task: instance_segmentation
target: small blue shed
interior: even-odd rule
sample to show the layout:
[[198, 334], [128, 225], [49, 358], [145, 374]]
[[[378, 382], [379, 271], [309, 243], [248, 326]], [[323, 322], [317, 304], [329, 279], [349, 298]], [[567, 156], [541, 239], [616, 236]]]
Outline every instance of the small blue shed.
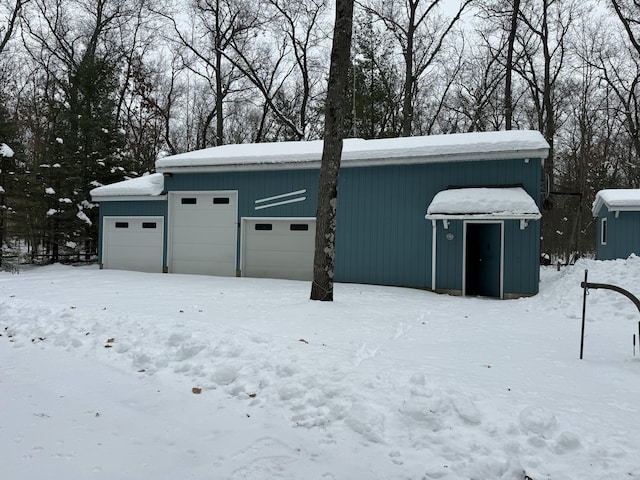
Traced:
[[597, 220], [597, 235], [596, 258], [600, 260], [609, 260], [619, 258], [627, 258], [632, 254], [640, 254], [640, 189], [607, 189], [597, 192], [592, 211], [593, 215]]
[[[540, 193], [542, 160], [548, 154], [548, 145], [538, 131], [504, 131], [373, 140], [347, 139], [344, 143], [339, 185], [335, 270], [335, 281], [413, 287], [452, 293], [506, 298], [537, 294], [539, 281]], [[100, 263], [105, 268], [125, 268], [148, 271], [311, 280], [312, 274], [317, 193], [322, 141], [311, 141], [221, 146], [157, 159], [155, 175], [94, 189], [91, 196], [100, 203]]]

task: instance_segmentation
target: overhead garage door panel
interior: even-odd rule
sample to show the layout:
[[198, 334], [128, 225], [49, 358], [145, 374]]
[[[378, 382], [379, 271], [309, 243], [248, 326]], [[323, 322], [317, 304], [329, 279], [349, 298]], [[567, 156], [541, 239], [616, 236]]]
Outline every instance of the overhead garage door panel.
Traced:
[[103, 250], [103, 268], [162, 273], [163, 267], [163, 219], [156, 217], [126, 217], [110, 218], [106, 217], [104, 221]]
[[213, 227], [197, 226], [189, 228], [177, 228], [173, 236], [173, 241], [179, 244], [188, 244], [192, 245], [196, 244], [211, 245], [232, 245], [235, 247], [236, 240], [235, 229], [235, 224], [233, 229], [226, 227]]
[[313, 260], [315, 244], [315, 219], [266, 219], [254, 220], [245, 220], [244, 226], [245, 230], [243, 252], [243, 276], [254, 277], [302, 280], [311, 280], [313, 275]]
[[171, 194], [171, 272], [228, 276], [234, 276], [236, 271], [237, 225], [237, 192], [208, 192], [192, 193]]

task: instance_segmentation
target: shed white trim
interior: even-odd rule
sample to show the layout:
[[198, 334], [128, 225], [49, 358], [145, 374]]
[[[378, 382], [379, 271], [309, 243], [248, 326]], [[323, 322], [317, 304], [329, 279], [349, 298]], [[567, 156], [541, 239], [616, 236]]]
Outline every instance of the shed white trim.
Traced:
[[593, 217], [598, 217], [602, 207], [606, 206], [608, 210], [617, 212], [622, 211], [640, 211], [640, 189], [605, 189], [598, 192], [593, 203], [592, 210]]

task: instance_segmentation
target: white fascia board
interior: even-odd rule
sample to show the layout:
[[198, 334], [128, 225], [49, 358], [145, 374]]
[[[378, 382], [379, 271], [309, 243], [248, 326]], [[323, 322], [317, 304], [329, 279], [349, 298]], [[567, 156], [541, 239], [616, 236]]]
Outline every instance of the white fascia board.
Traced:
[[[447, 155], [436, 155], [430, 156], [420, 155], [404, 157], [378, 158], [368, 158], [364, 155], [355, 158], [347, 156], [341, 160], [341, 168], [350, 168], [395, 165], [405, 165], [439, 163], [448, 163], [470, 161], [513, 160], [536, 159], [544, 160], [548, 154], [548, 149], [542, 149], [468, 153], [459, 153]], [[285, 170], [312, 169], [319, 169], [321, 165], [321, 160], [310, 160], [306, 161], [247, 163], [241, 163], [218, 165], [159, 166], [155, 167], [158, 173], [220, 172], [246, 171]]]
[[603, 202], [599, 195], [597, 196], [595, 201], [592, 207], [592, 217], [597, 218], [599, 214], [601, 208], [603, 204]]
[[632, 212], [636, 212], [640, 211], [640, 206], [610, 206], [600, 198], [595, 203], [592, 209], [592, 217], [597, 218], [603, 206], [606, 206], [609, 213], [620, 212], [625, 212], [627, 211]]
[[491, 214], [429, 214], [425, 215], [425, 219], [430, 220], [512, 220], [510, 219], [517, 220], [521, 219], [532, 220], [539, 220], [542, 216], [541, 214], [527, 213], [516, 214], [506, 213], [495, 213]]
[[143, 196], [100, 196], [92, 197], [92, 201], [97, 203], [113, 201], [152, 201], [159, 200], [163, 201], [167, 199], [167, 195], [150, 196], [149, 195]]
[[242, 220], [251, 221], [316, 221], [316, 217], [279, 217], [275, 216], [263, 217], [252, 217], [248, 216], [246, 217], [242, 217]]

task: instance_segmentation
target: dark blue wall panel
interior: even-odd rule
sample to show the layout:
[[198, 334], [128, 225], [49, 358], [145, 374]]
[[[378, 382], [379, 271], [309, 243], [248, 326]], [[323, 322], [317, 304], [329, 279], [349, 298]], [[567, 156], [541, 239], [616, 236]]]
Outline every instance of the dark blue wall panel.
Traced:
[[[619, 211], [617, 219], [614, 211], [608, 211], [607, 207], [603, 206], [600, 212], [600, 216], [597, 220], [597, 243], [596, 258], [600, 260], [609, 260], [619, 258], [627, 258], [633, 253], [640, 256], [640, 212], [636, 211]], [[602, 245], [601, 240], [601, 236], [602, 218], [607, 218], [607, 240], [606, 245]]]
[[[464, 230], [462, 221], [449, 221], [448, 228], [445, 229], [442, 220], [436, 222], [436, 230], [437, 234], [436, 243], [437, 266], [436, 275], [436, 288], [440, 290], [455, 291], [462, 292], [463, 255], [463, 234]], [[451, 239], [446, 238], [449, 235], [453, 235]]]

